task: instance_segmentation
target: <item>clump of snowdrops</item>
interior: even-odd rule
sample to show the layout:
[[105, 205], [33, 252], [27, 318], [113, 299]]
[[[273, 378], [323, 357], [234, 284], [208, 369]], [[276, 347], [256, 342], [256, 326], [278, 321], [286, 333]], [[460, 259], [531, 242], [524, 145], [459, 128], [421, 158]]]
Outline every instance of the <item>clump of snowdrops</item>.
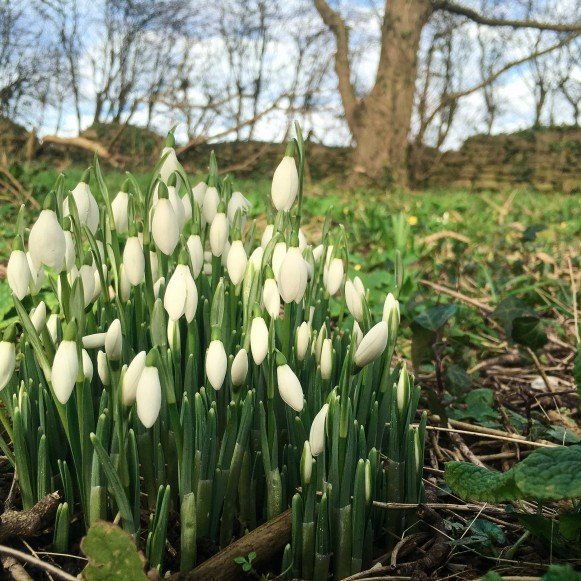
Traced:
[[[391, 367], [400, 320], [397, 293], [402, 274], [398, 260], [393, 291], [386, 298], [381, 320], [373, 320], [362, 280], [346, 278], [348, 259], [344, 229], [325, 224], [319, 241], [308, 241], [300, 228], [303, 196], [304, 143], [297, 125], [297, 138], [291, 141], [273, 177], [267, 227], [261, 232], [247, 219], [250, 203], [228, 177], [220, 178], [213, 154], [206, 179], [192, 187], [176, 156], [171, 132], [147, 191], [143, 192], [131, 175], [117, 194], [108, 193], [97, 159], [72, 191], [67, 191], [61, 176], [44, 202], [44, 209], [27, 230], [25, 209], [21, 209], [7, 275], [20, 321], [7, 329], [0, 346], [0, 417], [8, 440], [0, 437], [0, 445], [16, 471], [23, 507], [28, 509], [49, 492], [59, 490], [62, 499], [53, 529], [56, 550], [68, 550], [70, 517], [80, 513], [85, 528], [98, 519], [114, 519], [135, 538], [147, 526], [145, 552], [151, 566], [162, 571], [170, 513], [179, 520], [181, 571], [195, 567], [197, 542], [205, 537], [222, 547], [292, 506], [292, 540], [283, 554], [283, 576], [311, 579], [343, 578], [370, 565], [373, 542], [390, 543], [406, 525], [403, 513], [381, 510], [373, 501], [417, 501], [421, 499], [425, 418], [413, 425], [420, 392], [402, 364]], [[141, 522], [142, 508], [149, 508], [149, 522]], [[331, 318], [333, 304], [339, 314]]]

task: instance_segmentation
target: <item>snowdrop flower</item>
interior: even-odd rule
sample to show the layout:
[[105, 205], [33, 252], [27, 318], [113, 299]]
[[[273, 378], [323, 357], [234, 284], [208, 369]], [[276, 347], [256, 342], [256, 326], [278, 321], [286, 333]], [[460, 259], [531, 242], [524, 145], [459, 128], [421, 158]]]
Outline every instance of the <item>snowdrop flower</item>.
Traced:
[[303, 450], [300, 461], [300, 473], [301, 483], [305, 486], [310, 484], [312, 475], [313, 460], [313, 456], [311, 451], [310, 444], [308, 440], [306, 440], [303, 446]]
[[310, 340], [310, 328], [308, 322], [302, 322], [296, 331], [295, 348], [297, 359], [302, 362], [306, 355], [308, 348]]
[[201, 209], [203, 206], [206, 192], [208, 187], [206, 183], [202, 181], [197, 184], [192, 190], [192, 196], [194, 201]]
[[400, 322], [400, 314], [399, 301], [395, 299], [392, 293], [389, 293], [386, 298], [383, 309], [383, 314], [382, 318], [388, 325], [390, 335], [395, 336], [396, 337]]
[[347, 308], [357, 322], [362, 322], [364, 313], [363, 306], [363, 299], [355, 285], [351, 280], [347, 280], [345, 284], [344, 291]]
[[90, 304], [93, 298], [95, 289], [95, 275], [94, 277], [95, 270], [93, 266], [85, 264], [79, 269], [79, 275], [81, 279], [83, 287], [84, 303], [85, 308]]
[[128, 301], [130, 297], [131, 293], [131, 284], [127, 275], [126, 269], [124, 264], [122, 263], [120, 267], [119, 293], [121, 302], [124, 303]]
[[40, 334], [43, 330], [46, 324], [47, 318], [47, 314], [45, 302], [41, 301], [38, 306], [31, 311], [30, 316], [31, 321], [36, 331]]
[[233, 386], [238, 387], [242, 385], [246, 379], [248, 371], [248, 355], [246, 350], [243, 348], [238, 351], [232, 362], [231, 371], [231, 380]]
[[51, 380], [55, 394], [60, 403], [64, 405], [69, 399], [75, 385], [79, 368], [79, 362], [77, 352], [77, 345], [75, 339], [77, 332], [77, 326], [74, 319], [67, 327], [62, 341], [58, 347], [53, 361], [51, 373]]
[[149, 256], [150, 254], [150, 262], [152, 274], [152, 279], [156, 281], [159, 277], [159, 262], [158, 257], [156, 252], [150, 251]]
[[120, 234], [124, 234], [128, 231], [129, 223], [128, 215], [129, 205], [129, 193], [120, 190], [115, 197], [111, 204], [114, 222], [116, 231]]
[[315, 457], [319, 455], [324, 450], [325, 440], [325, 428], [327, 413], [328, 415], [329, 404], [325, 403], [312, 421], [309, 437], [309, 441], [311, 450], [311, 454]]
[[228, 273], [232, 282], [235, 286], [239, 285], [243, 280], [248, 260], [244, 246], [241, 240], [233, 241], [228, 253], [227, 260], [227, 267]]
[[343, 261], [339, 258], [333, 258], [330, 262], [328, 270], [326, 282], [325, 282], [327, 290], [330, 295], [335, 295], [339, 290], [342, 284], [343, 280], [344, 270]]
[[354, 321], [353, 332], [353, 336], [356, 348], [360, 345], [360, 344], [363, 338], [363, 333], [357, 321]]
[[260, 270], [262, 265], [262, 261], [264, 254], [264, 249], [259, 245], [252, 253], [249, 260], [253, 265], [256, 270]]
[[65, 243], [65, 251], [64, 266], [66, 271], [70, 271], [75, 265], [76, 256], [75, 253], [75, 246], [71, 231], [66, 230], [68, 231], [64, 231]]
[[285, 242], [279, 242], [275, 244], [272, 256], [272, 267], [274, 274], [276, 280], [279, 281], [279, 276], [281, 267], [287, 252], [287, 247]]
[[181, 197], [181, 203], [183, 208], [184, 218], [184, 224], [189, 222], [192, 218], [192, 213], [193, 215], [191, 201], [189, 196], [187, 193]]
[[31, 273], [26, 255], [22, 249], [14, 249], [11, 253], [7, 266], [6, 274], [9, 286], [14, 295], [21, 301], [29, 294], [29, 285], [31, 281]]
[[83, 347], [88, 349], [95, 348], [100, 348], [105, 346], [106, 333], [94, 333], [96, 334], [87, 335], [82, 338], [82, 343]]
[[55, 344], [57, 340], [58, 320], [58, 315], [54, 314], [51, 314], [48, 319], [46, 326], [53, 344]]
[[15, 335], [15, 330], [12, 328], [11, 330], [7, 331], [3, 339], [0, 343], [0, 392], [8, 384], [13, 375], [15, 370], [16, 358], [15, 347], [12, 335]]
[[218, 191], [215, 186], [209, 186], [206, 190], [204, 197], [202, 212], [202, 216], [207, 224], [212, 224], [213, 221], [217, 213], [220, 200], [219, 196]]
[[[162, 180], [166, 185], [171, 175], [178, 171], [180, 165], [174, 148], [167, 146], [162, 150], [161, 157], [167, 154], [167, 156], [163, 162], [162, 166], [160, 169], [160, 176]], [[172, 142], [173, 140], [173, 134], [172, 136]]]
[[154, 298], [157, 299], [159, 298], [160, 292], [162, 286], [165, 285], [165, 278], [161, 277], [154, 283], [153, 288]]
[[178, 244], [180, 231], [178, 221], [171, 203], [168, 198], [161, 198], [154, 208], [151, 231], [156, 246], [166, 255], [171, 255]]
[[94, 374], [94, 369], [92, 361], [88, 353], [85, 349], [82, 349], [81, 356], [82, 354], [82, 365], [83, 375], [85, 379], [91, 382]]
[[268, 352], [269, 343], [268, 338], [269, 332], [266, 323], [262, 317], [255, 317], [252, 321], [250, 335], [250, 345], [253, 358], [256, 365], [260, 365], [264, 360]]
[[145, 259], [142, 246], [137, 236], [131, 236], [127, 239], [123, 253], [123, 263], [125, 267], [125, 273], [129, 282], [132, 286], [136, 286], [143, 282], [145, 274]]
[[204, 254], [201, 239], [199, 235], [190, 235], [188, 239], [186, 244], [190, 258], [192, 266], [193, 274], [194, 279], [197, 279], [202, 269], [204, 260]]
[[145, 366], [146, 360], [146, 352], [141, 350], [133, 359], [127, 368], [124, 374], [122, 384], [122, 401], [125, 406], [131, 406], [135, 402], [138, 384]]
[[178, 264], [169, 280], [165, 290], [164, 299], [164, 307], [170, 319], [177, 321], [181, 316], [185, 315], [188, 322], [192, 321], [196, 313], [198, 302], [198, 294], [196, 285], [188, 266], [184, 264]]
[[262, 298], [264, 306], [270, 317], [274, 319], [279, 317], [280, 311], [280, 296], [277, 283], [274, 278], [268, 278], [264, 283]]
[[323, 254], [324, 248], [325, 247], [321, 244], [320, 244], [313, 249], [313, 256], [316, 262], [319, 262]]
[[26, 254], [31, 277], [30, 282], [30, 286], [31, 294], [34, 295], [38, 294], [40, 291], [44, 282], [45, 275], [44, 270], [42, 266], [36, 266], [33, 262], [32, 257], [28, 251]]
[[242, 215], [241, 229], [243, 229], [246, 222], [246, 214], [251, 206], [250, 202], [241, 192], [237, 191], [232, 193], [232, 195], [228, 203], [227, 212], [227, 216], [230, 223], [233, 223], [236, 215], [236, 211], [240, 210]]
[[106, 332], [104, 345], [107, 356], [111, 361], [117, 361], [121, 359], [122, 351], [122, 334], [120, 320], [116, 318], [111, 324]]
[[381, 321], [374, 326], [370, 330], [363, 338], [355, 352], [354, 361], [357, 366], [361, 368], [372, 362], [383, 353], [387, 345], [388, 333], [387, 323]]
[[221, 340], [216, 339], [210, 342], [206, 355], [205, 369], [208, 380], [214, 389], [217, 391], [221, 389], [225, 376], [227, 368], [227, 358], [224, 346]]
[[39, 217], [31, 229], [28, 242], [28, 246], [32, 261], [37, 270], [42, 264], [52, 268], [57, 272], [61, 272], [63, 267], [66, 247], [65, 237], [62, 228], [58, 222], [56, 214], [53, 210], [45, 209], [40, 213]]
[[410, 379], [409, 375], [405, 366], [403, 366], [400, 372], [398, 383], [396, 389], [396, 396], [398, 409], [400, 413], [407, 407], [409, 401], [410, 393]]
[[291, 407], [294, 411], [298, 412], [302, 411], [304, 403], [303, 398], [303, 391], [299, 380], [288, 364], [277, 366], [277, 380], [279, 392], [284, 402]]
[[154, 366], [145, 366], [140, 375], [137, 386], [135, 396], [137, 407], [137, 414], [142, 424], [148, 429], [153, 426], [158, 417], [161, 406], [161, 386], [158, 369]]
[[265, 228], [265, 229], [261, 238], [261, 246], [264, 250], [272, 238], [274, 234], [274, 225], [270, 224], [268, 224]]
[[274, 207], [279, 211], [288, 211], [292, 206], [297, 196], [299, 187], [299, 178], [297, 169], [294, 158], [290, 155], [285, 155], [275, 171], [273, 178], [271, 189], [271, 196]]
[[167, 325], [167, 338], [169, 347], [174, 350], [180, 349], [181, 343], [181, 338], [179, 325], [179, 321], [175, 321], [170, 318]]
[[321, 358], [320, 362], [321, 374], [322, 379], [326, 380], [330, 379], [332, 373], [333, 355], [333, 347], [331, 339], [328, 338], [323, 341], [321, 352]]
[[216, 214], [211, 224], [209, 236], [210, 242], [210, 246], [213, 256], [221, 256], [224, 251], [228, 237], [228, 232], [229, 228], [227, 216], [222, 212]]
[[[87, 182], [89, 175], [88, 169], [75, 187], [68, 195], [73, 197], [77, 208], [80, 223], [86, 225], [93, 235], [99, 226], [99, 208]], [[69, 202], [69, 198], [64, 200], [63, 207], [64, 216], [70, 215]]]
[[303, 298], [307, 285], [308, 273], [306, 264], [298, 247], [291, 247], [285, 255], [279, 270], [279, 283], [281, 296], [285, 303], [289, 303], [293, 301], [299, 303]]
[[103, 385], [106, 386], [110, 385], [110, 376], [108, 364], [107, 357], [104, 351], [99, 351], [97, 354], [97, 369], [98, 375]]
[[[94, 265], [94, 291], [92, 301], [96, 300], [101, 293], [103, 289], [102, 288], [101, 279], [98, 268]], [[103, 264], [102, 267], [103, 274], [103, 278], [106, 282], [108, 271], [107, 266]]]

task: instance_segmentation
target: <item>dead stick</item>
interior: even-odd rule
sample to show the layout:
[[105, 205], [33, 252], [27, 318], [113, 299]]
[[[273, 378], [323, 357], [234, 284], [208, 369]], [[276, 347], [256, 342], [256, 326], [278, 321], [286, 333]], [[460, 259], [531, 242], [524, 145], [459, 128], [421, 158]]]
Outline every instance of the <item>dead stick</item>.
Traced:
[[66, 581], [78, 581], [77, 577], [75, 577], [58, 568], [35, 557], [22, 552], [10, 547], [0, 545], [0, 554], [7, 555], [41, 569], [48, 573]]
[[55, 492], [47, 495], [31, 508], [24, 511], [16, 511], [10, 510], [3, 513], [0, 517], [0, 542], [15, 536], [21, 536], [25, 537], [37, 534], [52, 521], [60, 500], [59, 494]]
[[197, 580], [218, 579], [222, 581], [237, 580], [241, 578], [242, 574], [240, 566], [234, 562], [235, 557], [245, 556], [252, 551], [256, 551], [256, 556], [253, 561], [253, 565], [260, 570], [261, 566], [272, 564], [272, 558], [287, 545], [291, 536], [291, 513], [289, 509], [241, 538], [220, 551], [215, 555], [185, 575], [173, 577], [192, 581]]
[[2, 565], [6, 573], [10, 575], [11, 579], [15, 581], [32, 581], [32, 577], [30, 577], [24, 568], [19, 562], [18, 560], [11, 556], [3, 556], [1, 560]]

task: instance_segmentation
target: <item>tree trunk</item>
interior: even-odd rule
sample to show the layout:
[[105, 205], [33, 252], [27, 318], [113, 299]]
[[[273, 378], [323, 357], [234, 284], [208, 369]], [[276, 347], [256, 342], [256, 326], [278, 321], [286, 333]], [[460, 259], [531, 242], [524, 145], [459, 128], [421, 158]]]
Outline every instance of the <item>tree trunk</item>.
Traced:
[[417, 74], [417, 56], [422, 30], [432, 12], [429, 0], [392, 0], [386, 3], [384, 20], [382, 26], [381, 50], [375, 85], [367, 97], [361, 101], [354, 115], [348, 121], [356, 143], [354, 158], [356, 170], [383, 185], [399, 185], [405, 187], [408, 183], [407, 151]]

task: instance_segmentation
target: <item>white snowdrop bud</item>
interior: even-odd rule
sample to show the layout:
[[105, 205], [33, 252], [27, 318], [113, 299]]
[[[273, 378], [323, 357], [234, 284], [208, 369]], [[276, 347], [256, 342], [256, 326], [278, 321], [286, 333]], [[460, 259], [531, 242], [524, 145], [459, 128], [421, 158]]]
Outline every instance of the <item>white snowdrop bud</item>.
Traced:
[[166, 185], [170, 177], [173, 173], [178, 171], [180, 165], [174, 148], [165, 146], [161, 153], [161, 157], [166, 156], [164, 160], [160, 169], [160, 177]]
[[82, 338], [82, 343], [83, 347], [88, 349], [97, 348], [101, 348], [105, 346], [106, 333], [94, 333], [96, 334], [87, 335]]
[[343, 261], [339, 258], [332, 258], [328, 270], [327, 276], [326, 287], [330, 295], [335, 295], [339, 290], [343, 282], [344, 270]]
[[309, 437], [309, 441], [311, 450], [311, 454], [315, 457], [319, 455], [324, 450], [325, 442], [325, 428], [327, 413], [328, 415], [329, 404], [325, 403], [315, 417], [311, 425]]
[[202, 269], [204, 260], [204, 253], [200, 236], [198, 235], [190, 235], [186, 243], [192, 266], [193, 274], [194, 279], [197, 279]]
[[225, 244], [223, 252], [221, 256], [221, 263], [224, 268], [227, 268], [227, 260], [231, 247], [230, 242], [227, 240]]
[[355, 288], [361, 297], [365, 297], [366, 295], [366, 291], [362, 281], [360, 277], [356, 276], [353, 281]]
[[31, 274], [26, 255], [23, 250], [14, 250], [11, 254], [8, 263], [6, 273], [7, 279], [11, 290], [18, 299], [21, 300], [29, 294], [29, 286], [31, 279]]
[[324, 248], [325, 247], [321, 244], [320, 244], [313, 249], [313, 255], [315, 262], [319, 262], [323, 254]]
[[276, 280], [279, 281], [279, 276], [281, 267], [287, 252], [287, 245], [283, 242], [278, 242], [275, 246], [273, 251], [272, 258], [272, 267], [274, 274]]
[[229, 229], [228, 220], [224, 213], [221, 212], [216, 214], [211, 224], [209, 236], [210, 242], [210, 246], [213, 256], [221, 256], [224, 251], [225, 246], [228, 239], [228, 233]]
[[399, 301], [395, 299], [392, 293], [389, 293], [386, 298], [383, 309], [383, 319], [388, 325], [390, 335], [395, 337], [397, 334], [400, 322], [400, 314]]
[[[96, 300], [101, 293], [103, 289], [102, 290], [101, 278], [99, 274], [99, 271], [95, 266], [94, 271], [94, 291], [92, 301]], [[102, 265], [103, 273], [103, 278], [106, 282], [107, 278], [108, 270], [106, 265]]]
[[190, 198], [188, 194], [186, 194], [181, 197], [181, 203], [183, 208], [184, 218], [184, 224], [189, 222], [192, 218], [192, 207]]
[[325, 323], [323, 323], [318, 333], [315, 341], [313, 346], [314, 348], [314, 352], [317, 364], [320, 364], [322, 349], [323, 342], [327, 337], [327, 329]]
[[111, 204], [116, 231], [120, 234], [125, 234], [128, 230], [128, 218], [129, 198], [129, 194], [120, 190], [115, 197]]
[[246, 379], [248, 371], [248, 355], [246, 350], [243, 348], [238, 351], [232, 362], [231, 371], [231, 380], [233, 386], [238, 387], [242, 385]]
[[31, 311], [30, 316], [31, 321], [36, 331], [40, 334], [43, 330], [46, 324], [47, 318], [47, 314], [45, 302], [41, 301], [38, 306]]
[[363, 333], [357, 321], [355, 321], [354, 324], [353, 328], [355, 345], [357, 347], [359, 346], [363, 338]]
[[57, 339], [58, 319], [58, 315], [54, 314], [51, 314], [48, 319], [46, 326], [53, 344], [56, 343]]
[[154, 298], [157, 299], [159, 298], [161, 287], [163, 285], [165, 285], [165, 279], [166, 278], [162, 277], [157, 280], [156, 281], [153, 286]]
[[81, 353], [82, 355], [82, 364], [83, 374], [86, 380], [90, 382], [92, 381], [94, 370], [92, 361], [87, 351], [84, 348]]
[[203, 266], [203, 272], [205, 276], [210, 277], [212, 274], [212, 264], [207, 262], [205, 262]]
[[79, 271], [79, 275], [81, 279], [83, 287], [84, 302], [84, 306], [87, 307], [91, 302], [93, 298], [94, 294], [95, 286], [94, 267], [90, 265], [82, 265]]
[[158, 369], [155, 367], [145, 366], [141, 373], [137, 386], [135, 398], [137, 406], [137, 414], [142, 424], [148, 429], [153, 426], [158, 417], [161, 406], [161, 386]]
[[285, 156], [276, 169], [273, 178], [271, 189], [271, 196], [274, 207], [279, 211], [285, 210], [286, 211], [290, 210], [297, 196], [299, 187], [299, 180], [298, 173], [294, 158], [290, 156]]
[[212, 340], [209, 345], [206, 355], [205, 369], [208, 380], [213, 388], [217, 391], [221, 389], [227, 369], [227, 358], [224, 346], [221, 340]]
[[130, 297], [131, 293], [131, 284], [127, 275], [126, 269], [124, 264], [122, 263], [120, 267], [119, 293], [122, 304], [128, 301]]
[[280, 297], [277, 283], [274, 278], [270, 278], [265, 281], [262, 296], [264, 306], [266, 310], [271, 318], [278, 318], [280, 313]]
[[321, 353], [321, 358], [320, 362], [321, 374], [322, 379], [326, 380], [330, 379], [332, 373], [333, 355], [333, 347], [331, 339], [328, 338], [323, 341]]
[[44, 282], [45, 275], [44, 270], [42, 266], [36, 266], [33, 262], [32, 257], [28, 251], [26, 255], [31, 276], [30, 283], [30, 290], [32, 295], [36, 295], [41, 289]]
[[141, 350], [133, 359], [124, 373], [122, 385], [122, 401], [125, 406], [131, 406], [135, 402], [138, 383], [145, 366], [146, 358], [146, 352]]
[[302, 229], [299, 229], [298, 234], [299, 249], [302, 251], [306, 248], [308, 244], [307, 239]]
[[410, 378], [405, 365], [401, 369], [396, 390], [396, 396], [398, 409], [401, 413], [407, 406], [409, 401], [410, 395]]
[[239, 240], [234, 240], [228, 253], [227, 262], [227, 267], [228, 273], [232, 282], [235, 286], [239, 285], [243, 280], [247, 263], [247, 255], [243, 243]]
[[312, 475], [313, 459], [310, 447], [309, 441], [308, 440], [304, 442], [303, 449], [300, 462], [300, 474], [301, 482], [303, 486], [310, 484]]
[[241, 192], [237, 191], [232, 193], [232, 195], [228, 203], [227, 212], [227, 216], [230, 223], [234, 222], [235, 217], [238, 210], [240, 210], [242, 215], [242, 220], [241, 227], [244, 228], [245, 223], [246, 219], [246, 215], [251, 206], [250, 202]]
[[57, 219], [56, 213], [52, 210], [43, 210], [31, 230], [28, 242], [28, 246], [32, 261], [37, 270], [42, 264], [52, 268], [57, 272], [61, 272], [63, 267], [66, 247], [65, 237], [62, 229]]
[[[88, 184], [81, 180], [70, 193], [74, 199], [77, 209], [80, 223], [86, 225], [93, 235], [99, 226], [99, 208]], [[69, 206], [69, 200], [67, 197], [63, 204], [64, 216], [70, 215]]]
[[303, 391], [299, 380], [288, 364], [277, 366], [277, 380], [279, 392], [284, 402], [291, 407], [294, 411], [298, 412], [302, 411], [304, 402], [303, 397]]
[[125, 269], [125, 273], [129, 282], [133, 286], [137, 286], [144, 280], [145, 272], [145, 259], [142, 246], [137, 236], [132, 236], [127, 239], [123, 253], [123, 262]]
[[266, 323], [262, 317], [255, 317], [252, 321], [250, 335], [250, 345], [253, 358], [256, 365], [260, 365], [264, 360], [268, 352], [269, 343], [268, 338], [269, 332]]
[[97, 354], [97, 372], [100, 379], [103, 385], [106, 386], [110, 385], [110, 376], [107, 358], [106, 353], [100, 350]]
[[166, 255], [171, 255], [178, 244], [180, 231], [178, 221], [171, 203], [167, 198], [161, 198], [153, 209], [153, 217], [151, 230], [154, 241], [157, 247]]
[[179, 321], [175, 321], [170, 318], [167, 325], [167, 337], [168, 343], [170, 348], [174, 350], [179, 350], [181, 346], [181, 338], [180, 334]]
[[354, 359], [355, 364], [361, 368], [377, 359], [383, 352], [387, 344], [388, 334], [388, 329], [385, 321], [381, 321], [374, 326], [370, 330], [363, 338], [355, 352]]
[[14, 373], [16, 361], [15, 344], [11, 341], [0, 341], [0, 392], [8, 384]]
[[111, 324], [108, 329], [105, 336], [105, 351], [108, 358], [112, 361], [117, 361], [121, 359], [122, 351], [122, 334], [120, 320], [116, 318]]
[[176, 192], [176, 188], [172, 186], [168, 186], [168, 198], [174, 210], [178, 224], [179, 230], [181, 231], [185, 223], [185, 212], [182, 200], [179, 196], [180, 195]]
[[56, 351], [52, 366], [51, 375], [51, 380], [55, 394], [60, 403], [64, 405], [69, 399], [75, 385], [79, 367], [79, 363], [77, 353], [77, 346], [74, 340], [63, 340]]
[[204, 197], [203, 205], [202, 210], [202, 216], [207, 224], [212, 224], [213, 221], [217, 213], [220, 200], [219, 195], [217, 190], [215, 186], [207, 187]]
[[308, 348], [310, 340], [310, 328], [308, 322], [302, 322], [300, 326], [298, 327], [296, 332], [295, 349], [298, 360], [302, 362], [306, 355]]
[[264, 250], [272, 238], [274, 234], [274, 225], [270, 224], [268, 224], [265, 228], [265, 229], [261, 238], [261, 246]]
[[351, 280], [347, 280], [344, 288], [346, 304], [350, 312], [356, 321], [361, 322], [363, 318], [363, 302], [361, 297], [357, 289], [354, 284]]
[[256, 271], [260, 270], [262, 265], [262, 261], [264, 254], [264, 250], [260, 245], [252, 252], [249, 261], [253, 264]]
[[281, 298], [287, 303], [294, 301], [299, 302], [303, 298], [307, 283], [308, 275], [306, 264], [298, 247], [290, 247], [285, 255], [279, 270], [279, 282]]
[[194, 318], [198, 302], [198, 295], [197, 288], [188, 266], [184, 264], [178, 264], [166, 286], [164, 298], [164, 307], [170, 319], [177, 321], [181, 316], [185, 315], [188, 323]]
[[206, 192], [208, 187], [205, 182], [199, 182], [192, 190], [192, 196], [195, 203], [201, 208], [203, 207]]

